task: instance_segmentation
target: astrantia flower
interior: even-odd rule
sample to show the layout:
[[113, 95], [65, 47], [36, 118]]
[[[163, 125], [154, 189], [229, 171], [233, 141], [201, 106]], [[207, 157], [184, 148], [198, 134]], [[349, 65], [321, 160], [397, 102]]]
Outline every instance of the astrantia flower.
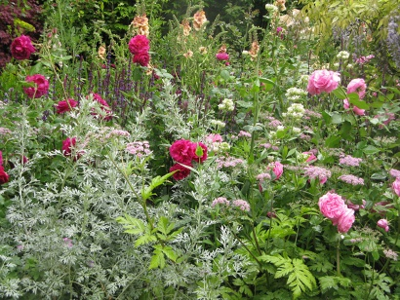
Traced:
[[362, 161], [362, 159], [360, 158], [356, 158], [349, 155], [344, 155], [346, 156], [341, 156], [339, 160], [339, 164], [340, 164], [348, 166], [359, 166]]
[[46, 94], [47, 94], [49, 87], [49, 83], [45, 77], [40, 74], [36, 74], [32, 76], [27, 76], [26, 79], [27, 82], [33, 82], [34, 86], [29, 87], [25, 87], [23, 88], [25, 93], [26, 93], [29, 98], [39, 98]]
[[71, 109], [77, 106], [78, 106], [78, 102], [72, 99], [68, 99], [68, 100], [59, 101], [57, 105], [55, 105], [56, 111], [56, 113], [61, 114], [71, 111]]
[[320, 183], [320, 184], [324, 184], [327, 180], [327, 179], [331, 177], [331, 172], [328, 170], [324, 168], [315, 166], [306, 166], [304, 170], [304, 175], [311, 179], [318, 179]]
[[357, 177], [353, 175], [341, 175], [338, 179], [344, 182], [348, 183], [352, 185], [364, 185], [364, 179]]
[[243, 200], [240, 199], [236, 200], [232, 202], [233, 206], [237, 207], [243, 211], [250, 211], [250, 206], [248, 202], [244, 200]]
[[0, 165], [0, 185], [8, 182], [9, 180], [9, 175], [4, 171], [4, 167]]
[[226, 206], [230, 206], [230, 202], [224, 197], [221, 197], [214, 199], [211, 205], [211, 207], [215, 207], [217, 205]]
[[[187, 177], [190, 173], [190, 169], [186, 168], [183, 166], [177, 163], [178, 164], [174, 164], [169, 170], [169, 172], [174, 172], [172, 171], [178, 170], [177, 172], [172, 175], [175, 180], [181, 180]], [[190, 163], [189, 166], [191, 166]]]
[[175, 161], [189, 166], [193, 158], [193, 148], [194, 146], [192, 142], [188, 140], [181, 139], [174, 142], [171, 146], [169, 150], [171, 156]]
[[377, 222], [377, 226], [384, 229], [387, 233], [388, 232], [390, 228], [389, 229], [389, 224], [387, 220], [385, 219], [381, 219]]
[[307, 88], [308, 92], [312, 95], [317, 95], [322, 93], [323, 92], [329, 93], [336, 89], [338, 87], [340, 80], [340, 75], [339, 73], [327, 70], [316, 70], [310, 75], [308, 84]]
[[36, 50], [32, 44], [31, 40], [29, 36], [21, 35], [21, 36], [13, 40], [11, 44], [11, 51], [12, 55], [15, 59], [20, 60], [29, 59], [30, 55], [36, 51]]
[[128, 47], [129, 45], [129, 51], [134, 55], [142, 53], [148, 53], [148, 52], [150, 48], [149, 41], [145, 35], [136, 35], [136, 36], [132, 38], [129, 42]]

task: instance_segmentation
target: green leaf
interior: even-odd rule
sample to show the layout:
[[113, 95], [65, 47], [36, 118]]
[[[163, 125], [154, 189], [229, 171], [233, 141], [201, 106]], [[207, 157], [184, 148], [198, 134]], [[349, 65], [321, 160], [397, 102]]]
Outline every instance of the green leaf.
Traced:
[[361, 150], [367, 155], [372, 155], [377, 153], [381, 150], [371, 145], [370, 145], [366, 147]]
[[333, 124], [340, 124], [344, 122], [344, 120], [341, 114], [335, 113], [332, 115], [332, 119], [331, 120]]
[[325, 142], [325, 146], [331, 148], [337, 148], [340, 144], [341, 137], [336, 135], [332, 135], [328, 137]]
[[135, 243], [135, 246], [138, 247], [142, 245], [149, 244], [149, 243], [156, 242], [157, 240], [156, 236], [148, 234], [147, 234], [138, 238]]
[[361, 109], [368, 109], [370, 108], [368, 104], [364, 101], [361, 101], [357, 93], [352, 93], [348, 95], [349, 103], [350, 103], [356, 106]]
[[167, 257], [171, 260], [175, 262], [176, 262], [177, 258], [177, 255], [170, 246], [164, 246], [166, 247], [162, 248], [162, 251], [165, 255]]

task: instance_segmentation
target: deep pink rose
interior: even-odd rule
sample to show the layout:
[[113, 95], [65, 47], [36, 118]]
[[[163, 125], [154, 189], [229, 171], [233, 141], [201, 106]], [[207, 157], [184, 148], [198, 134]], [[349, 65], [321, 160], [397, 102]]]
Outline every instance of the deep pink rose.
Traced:
[[26, 93], [29, 98], [39, 98], [46, 94], [47, 94], [49, 87], [49, 83], [43, 75], [39, 74], [36, 74], [32, 76], [27, 76], [26, 79], [27, 82], [33, 82], [34, 86], [29, 87], [25, 87], [23, 88], [25, 93]]
[[174, 172], [172, 171], [178, 170], [178, 172], [177, 172], [172, 175], [175, 180], [181, 180], [187, 177], [190, 173], [190, 169], [186, 168], [183, 166], [179, 164], [174, 164], [169, 170], [169, 172]]
[[390, 228], [389, 229], [389, 224], [387, 220], [385, 219], [381, 219], [377, 222], [377, 226], [384, 229], [387, 233], [388, 232]]
[[307, 157], [306, 162], [314, 162], [318, 160], [316, 156], [315, 157], [314, 153], [309, 151], [310, 152], [304, 152], [302, 153], [308, 155], [308, 159]]
[[344, 201], [340, 195], [333, 193], [328, 192], [328, 193], [321, 197], [320, 198], [318, 204], [320, 208], [320, 210], [323, 215], [331, 220], [336, 225], [338, 219], [341, 215], [347, 208]]
[[395, 178], [397, 179], [393, 182], [392, 187], [393, 190], [398, 197], [400, 197], [400, 178]]
[[[99, 103], [101, 107], [102, 110], [106, 112], [106, 117], [105, 115], [104, 120], [108, 121], [112, 119], [112, 113], [111, 109], [109, 105], [99, 94], [95, 93], [91, 93], [92, 97], [93, 95], [93, 100]], [[94, 112], [90, 113], [94, 116], [98, 117], [100, 116], [96, 113]]]
[[[192, 159], [196, 161], [201, 163], [205, 161], [207, 159], [208, 153], [207, 155], [207, 150], [208, 150], [206, 145], [201, 142], [197, 143], [193, 143], [192, 148]], [[203, 155], [200, 157], [196, 155], [196, 150], [199, 145], [201, 147], [203, 151]]]
[[347, 87], [347, 94], [353, 93], [355, 92], [359, 95], [359, 99], [363, 99], [365, 95], [365, 92], [367, 87], [365, 82], [364, 79], [358, 78], [350, 81]]
[[343, 100], [343, 105], [345, 109], [349, 109], [350, 108], [350, 104], [348, 99], [347, 98]]
[[21, 35], [21, 36], [13, 40], [11, 44], [11, 51], [12, 55], [15, 59], [20, 60], [29, 59], [30, 55], [36, 51], [36, 50], [32, 44], [31, 40], [29, 36]]
[[365, 115], [365, 110], [363, 109], [361, 109], [356, 106], [353, 107], [353, 112], [357, 115], [361, 116]]
[[72, 99], [68, 99], [68, 100], [59, 101], [57, 105], [55, 105], [56, 111], [56, 113], [61, 114], [71, 111], [71, 109], [77, 106], [78, 106], [78, 102]]
[[2, 166], [0, 166], [0, 185], [8, 182], [9, 180], [9, 175], [4, 171], [4, 167]]
[[229, 60], [229, 54], [228, 54], [224, 52], [222, 53], [217, 53], [216, 56], [217, 60], [223, 61], [228, 60]]
[[128, 47], [129, 45], [129, 51], [134, 55], [142, 53], [146, 53], [150, 50], [149, 41], [145, 35], [136, 35], [136, 36], [132, 38], [129, 42]]
[[316, 70], [310, 75], [308, 84], [307, 88], [308, 92], [312, 95], [321, 94], [319, 93], [325, 92], [329, 93], [336, 89], [337, 88], [340, 81], [340, 75], [339, 73], [327, 70]]
[[282, 176], [283, 172], [283, 165], [278, 161], [277, 160], [274, 164], [273, 171], [276, 177], [274, 180], [276, 180], [278, 179]]
[[346, 207], [346, 208], [341, 215], [338, 220], [337, 225], [338, 231], [341, 233], [347, 233], [352, 226], [352, 225], [354, 222], [355, 221], [354, 210], [350, 209]]
[[171, 156], [175, 161], [186, 165], [190, 165], [193, 158], [193, 148], [196, 147], [191, 141], [182, 139], [174, 142], [171, 146], [169, 150]]
[[[71, 156], [73, 151], [72, 150], [76, 145], [76, 137], [72, 137], [74, 138], [68, 138], [63, 141], [62, 150], [63, 155], [67, 157], [69, 157]], [[73, 157], [74, 161], [75, 161], [81, 157], [84, 153], [84, 151], [78, 151], [75, 153], [75, 157]]]
[[150, 57], [148, 53], [146, 52], [144, 53], [138, 53], [133, 56], [133, 63], [137, 63], [144, 67], [147, 67], [149, 63], [150, 59]]

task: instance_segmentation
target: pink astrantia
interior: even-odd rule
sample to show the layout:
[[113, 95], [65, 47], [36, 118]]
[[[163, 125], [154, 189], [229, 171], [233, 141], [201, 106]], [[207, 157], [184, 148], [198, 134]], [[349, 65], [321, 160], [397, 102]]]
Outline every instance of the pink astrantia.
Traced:
[[395, 178], [397, 179], [393, 182], [392, 187], [393, 190], [398, 197], [400, 197], [400, 178]]
[[362, 161], [362, 159], [361, 158], [357, 158], [353, 157], [350, 155], [342, 155], [339, 160], [339, 164], [345, 165], [348, 166], [353, 166], [358, 167]]
[[230, 202], [224, 197], [219, 197], [215, 199], [214, 199], [211, 205], [211, 207], [214, 207], [218, 205], [225, 206], [230, 206]]
[[340, 80], [340, 75], [339, 73], [327, 70], [316, 70], [310, 75], [308, 83], [307, 90], [311, 95], [318, 95], [322, 93], [323, 92], [329, 93], [336, 89], [338, 87]]
[[205, 140], [206, 142], [212, 144], [210, 143], [223, 142], [223, 139], [221, 135], [217, 134], [209, 134], [206, 138]]
[[390, 228], [389, 229], [389, 224], [387, 220], [385, 219], [381, 219], [377, 222], [377, 226], [384, 229], [387, 233], [388, 232]]
[[364, 185], [364, 179], [357, 177], [353, 175], [342, 175], [338, 177], [338, 179], [344, 182], [348, 183], [352, 185]]
[[310, 179], [318, 179], [320, 183], [320, 184], [324, 184], [331, 176], [331, 171], [328, 170], [324, 168], [315, 166], [308, 166], [304, 168], [304, 175]]
[[245, 211], [250, 211], [250, 206], [248, 202], [244, 200], [239, 199], [237, 200], [236, 200], [232, 202], [233, 206], [238, 207], [240, 210]]
[[350, 81], [347, 87], [347, 94], [353, 93], [357, 93], [359, 97], [359, 99], [363, 99], [365, 96], [366, 89], [367, 87], [365, 82], [364, 79], [358, 78]]

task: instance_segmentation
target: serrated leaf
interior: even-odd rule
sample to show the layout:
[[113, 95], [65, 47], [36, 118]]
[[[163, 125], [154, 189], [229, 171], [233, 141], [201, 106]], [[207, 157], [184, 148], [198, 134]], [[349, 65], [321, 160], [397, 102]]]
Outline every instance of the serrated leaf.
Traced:
[[162, 248], [162, 251], [165, 255], [167, 257], [171, 260], [175, 262], [176, 262], [177, 258], [177, 255], [174, 251], [170, 246], [164, 246], [166, 247]]
[[142, 245], [143, 245], [158, 241], [157, 240], [157, 238], [153, 235], [147, 235], [147, 234], [138, 238], [135, 243], [135, 246], [138, 247]]

